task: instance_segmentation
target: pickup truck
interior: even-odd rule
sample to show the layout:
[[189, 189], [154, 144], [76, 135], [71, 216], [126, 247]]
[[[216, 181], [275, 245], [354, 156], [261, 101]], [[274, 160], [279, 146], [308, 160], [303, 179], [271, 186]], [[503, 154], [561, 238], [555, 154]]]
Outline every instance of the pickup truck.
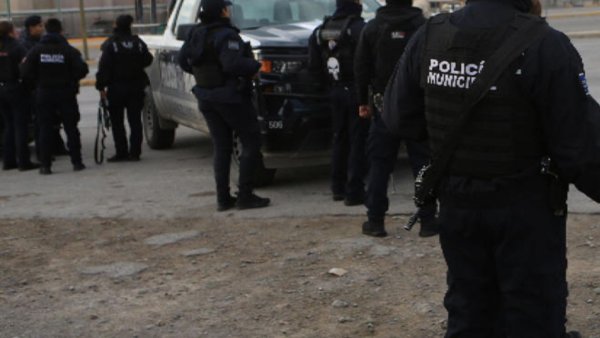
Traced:
[[[257, 175], [260, 184], [268, 184], [274, 177], [276, 169], [309, 166], [329, 163], [329, 151], [331, 143], [331, 119], [325, 87], [303, 75], [308, 59], [308, 37], [321, 22], [324, 16], [332, 14], [335, 8], [335, 0], [233, 0], [232, 22], [241, 29], [242, 38], [251, 44], [255, 57], [262, 65], [261, 72], [254, 91], [254, 103], [257, 108], [263, 141], [263, 163]], [[144, 127], [147, 144], [154, 149], [168, 149], [174, 142], [176, 126], [181, 125], [209, 133], [208, 128], [198, 107], [197, 101], [191, 92], [194, 82], [193, 77], [183, 72], [177, 63], [177, 55], [189, 30], [196, 22], [200, 0], [174, 0], [169, 5], [170, 15], [164, 33], [160, 35], [143, 35], [142, 37], [155, 57], [153, 63], [147, 70], [150, 81], [144, 112]], [[372, 18], [380, 4], [375, 0], [363, 0], [364, 14], [365, 19]], [[239, 156], [239, 142], [235, 142], [234, 164]]]

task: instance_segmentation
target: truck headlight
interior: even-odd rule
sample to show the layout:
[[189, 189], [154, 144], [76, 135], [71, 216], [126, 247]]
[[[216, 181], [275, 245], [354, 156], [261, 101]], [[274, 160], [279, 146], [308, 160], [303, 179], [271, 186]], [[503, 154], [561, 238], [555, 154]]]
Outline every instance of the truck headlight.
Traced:
[[273, 61], [272, 62], [272, 72], [281, 74], [285, 74], [296, 73], [301, 70], [303, 66], [303, 62], [301, 61], [291, 61], [275, 60]]
[[262, 59], [264, 60], [259, 60], [261, 64], [260, 72], [264, 73], [287, 74], [296, 73], [300, 71], [304, 65], [302, 61], [292, 61], [272, 60], [268, 60]]

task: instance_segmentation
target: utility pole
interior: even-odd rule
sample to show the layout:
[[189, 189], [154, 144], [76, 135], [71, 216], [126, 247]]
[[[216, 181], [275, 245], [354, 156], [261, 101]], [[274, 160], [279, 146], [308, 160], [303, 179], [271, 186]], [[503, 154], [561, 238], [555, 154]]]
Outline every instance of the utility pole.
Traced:
[[84, 2], [83, 0], [79, 0], [80, 14], [81, 27], [83, 43], [84, 54], [85, 60], [89, 60], [89, 54], [87, 36], [87, 28], [85, 16], [84, 6]]
[[62, 8], [61, 0], [56, 0], [57, 4], [57, 6], [58, 16], [61, 21], [63, 21]]
[[143, 22], [144, 11], [143, 6], [143, 1], [141, 0], [135, 0], [135, 18], [137, 22]]
[[6, 4], [7, 12], [8, 19], [12, 19], [11, 6], [10, 0], [6, 0]]
[[157, 5], [156, 0], [151, 0], [151, 11], [152, 23], [157, 23], [158, 20], [157, 15]]

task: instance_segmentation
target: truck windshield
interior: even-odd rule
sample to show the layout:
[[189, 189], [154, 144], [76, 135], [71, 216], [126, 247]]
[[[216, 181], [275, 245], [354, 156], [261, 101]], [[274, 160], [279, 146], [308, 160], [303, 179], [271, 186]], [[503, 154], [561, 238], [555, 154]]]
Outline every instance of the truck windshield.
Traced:
[[[241, 29], [250, 29], [265, 26], [297, 23], [323, 19], [324, 16], [334, 14], [336, 0], [233, 0], [233, 8], [232, 19], [235, 25]], [[363, 0], [363, 18], [370, 19], [374, 16], [376, 9], [380, 6], [376, 0]]]

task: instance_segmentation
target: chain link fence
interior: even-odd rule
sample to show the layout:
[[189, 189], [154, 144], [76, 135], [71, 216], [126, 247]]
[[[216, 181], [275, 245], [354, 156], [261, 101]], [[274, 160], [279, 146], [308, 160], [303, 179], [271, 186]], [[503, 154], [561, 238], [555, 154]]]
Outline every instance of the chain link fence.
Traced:
[[[145, 33], [161, 33], [168, 18], [166, 0], [156, 5], [156, 21], [153, 20], [150, 5], [144, 5], [142, 11], [133, 4], [133, 0], [131, 6], [109, 6], [85, 7], [86, 30], [89, 37], [102, 36], [111, 35], [113, 23], [116, 17], [123, 14], [127, 14], [131, 15], [137, 19], [135, 25], [139, 27]], [[77, 38], [82, 36], [80, 10], [79, 8], [54, 8], [30, 10], [16, 10], [7, 7], [9, 3], [4, 0], [0, 0], [0, 18], [5, 19], [10, 18], [18, 28], [22, 28], [26, 18], [32, 15], [38, 15], [45, 19], [53, 17], [60, 19], [63, 23], [65, 36], [72, 38]], [[143, 16], [139, 17], [143, 11]]]

